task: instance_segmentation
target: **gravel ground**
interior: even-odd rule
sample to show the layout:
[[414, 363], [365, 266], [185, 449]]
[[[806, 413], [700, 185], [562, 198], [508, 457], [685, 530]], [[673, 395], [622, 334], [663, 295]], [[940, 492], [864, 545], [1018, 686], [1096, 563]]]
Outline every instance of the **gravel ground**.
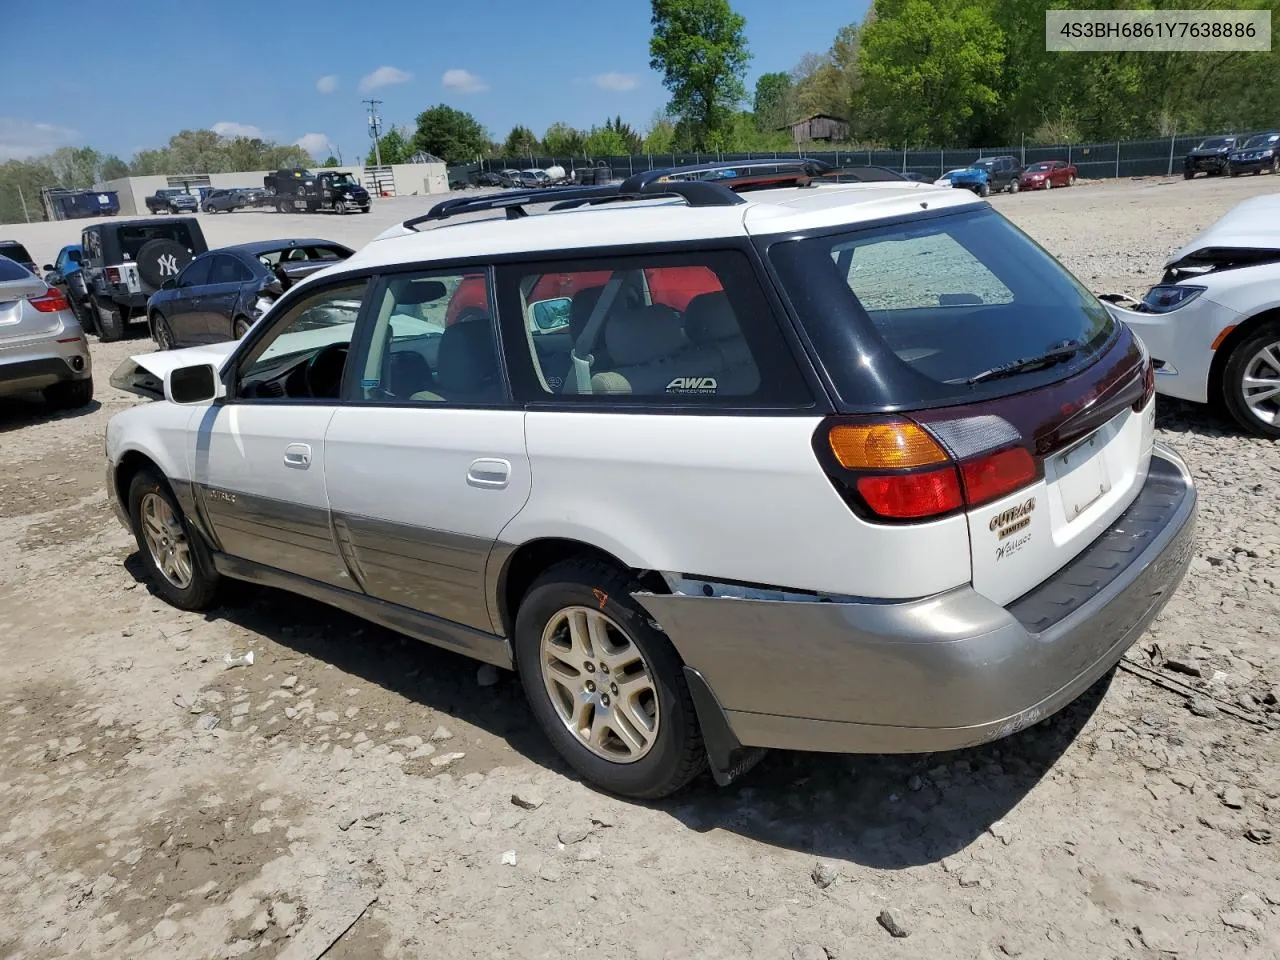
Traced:
[[[97, 403], [79, 414], [51, 415], [34, 399], [0, 403], [0, 957], [312, 957], [343, 958], [394, 957], [837, 958], [1266, 958], [1280, 953], [1280, 868], [1271, 838], [1280, 828], [1280, 781], [1272, 711], [1280, 694], [1280, 657], [1272, 633], [1280, 614], [1280, 537], [1274, 525], [1280, 446], [1244, 436], [1210, 411], [1160, 402], [1159, 435], [1186, 455], [1201, 489], [1201, 533], [1192, 573], [1132, 657], [1198, 693], [1191, 699], [1123, 671], [1042, 725], [980, 749], [920, 757], [854, 757], [776, 753], [727, 791], [705, 782], [664, 804], [622, 803], [578, 783], [540, 738], [511, 676], [482, 687], [475, 664], [286, 594], [242, 587], [209, 616], [181, 615], [148, 593], [131, 539], [111, 517], [102, 488], [102, 434], [107, 417], [136, 400], [107, 386], [115, 365], [150, 342], [94, 345]], [[1161, 258], [1243, 198], [1280, 186], [1267, 177], [1237, 180], [1121, 182], [992, 199], [1098, 292], [1139, 292], [1158, 277]], [[359, 243], [424, 205], [404, 198], [348, 219], [246, 214], [201, 217], [212, 244], [295, 232]], [[44, 261], [75, 236], [72, 224], [3, 228]], [[223, 658], [253, 651], [253, 665], [229, 667]]]

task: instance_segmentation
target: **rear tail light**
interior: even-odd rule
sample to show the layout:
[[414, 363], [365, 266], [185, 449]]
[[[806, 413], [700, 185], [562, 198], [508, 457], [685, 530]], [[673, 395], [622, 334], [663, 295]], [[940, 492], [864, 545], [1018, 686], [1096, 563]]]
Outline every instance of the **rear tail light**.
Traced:
[[106, 278], [109, 283], [116, 284], [120, 283], [120, 272], [118, 267], [107, 267], [105, 271]]
[[1155, 393], [1155, 374], [1156, 364], [1150, 358], [1146, 358], [1143, 371], [1142, 393], [1139, 401], [1135, 406], [1135, 411], [1144, 409]]
[[44, 313], [51, 313], [69, 309], [69, 304], [64, 294], [58, 288], [49, 288], [43, 295], [28, 297], [28, 302], [38, 311]]
[[1038, 480], [1041, 466], [1026, 448], [1004, 442], [1000, 449], [983, 451], [960, 459], [953, 457], [934, 436], [912, 421], [897, 418], [871, 421], [823, 423], [815, 437], [814, 449], [835, 486], [852, 508], [874, 520], [904, 521], [933, 519], [998, 499]]

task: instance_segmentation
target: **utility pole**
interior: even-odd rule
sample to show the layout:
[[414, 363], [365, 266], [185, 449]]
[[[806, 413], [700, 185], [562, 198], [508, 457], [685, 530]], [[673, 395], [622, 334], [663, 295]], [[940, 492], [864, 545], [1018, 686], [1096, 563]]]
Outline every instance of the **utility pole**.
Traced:
[[23, 212], [25, 221], [30, 224], [30, 218], [26, 204], [24, 195], [20, 184], [16, 184]]
[[382, 164], [380, 148], [381, 120], [378, 109], [383, 101], [375, 99], [361, 101], [368, 106], [368, 126], [370, 135], [373, 141], [375, 160], [375, 165], [380, 168]]

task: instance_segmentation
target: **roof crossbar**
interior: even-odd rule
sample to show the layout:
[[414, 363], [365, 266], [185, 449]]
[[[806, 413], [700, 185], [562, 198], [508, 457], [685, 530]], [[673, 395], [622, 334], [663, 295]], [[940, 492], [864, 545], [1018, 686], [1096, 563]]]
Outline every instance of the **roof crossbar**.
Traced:
[[702, 163], [671, 168], [650, 170], [635, 174], [622, 182], [621, 192], [635, 192], [652, 183], [662, 181], [664, 186], [669, 186], [672, 181], [716, 184], [732, 182], [733, 177], [692, 179], [699, 174], [746, 171], [765, 173], [803, 173], [816, 177], [835, 168], [827, 162], [809, 158], [794, 157], [734, 162], [722, 161]]

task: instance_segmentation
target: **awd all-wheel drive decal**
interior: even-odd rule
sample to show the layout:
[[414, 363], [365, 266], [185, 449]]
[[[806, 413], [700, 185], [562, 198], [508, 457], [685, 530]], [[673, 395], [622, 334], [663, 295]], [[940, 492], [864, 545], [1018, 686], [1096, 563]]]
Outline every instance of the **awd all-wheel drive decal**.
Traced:
[[706, 394], [717, 393], [718, 387], [715, 377], [676, 377], [666, 387], [666, 393], [691, 394]]

